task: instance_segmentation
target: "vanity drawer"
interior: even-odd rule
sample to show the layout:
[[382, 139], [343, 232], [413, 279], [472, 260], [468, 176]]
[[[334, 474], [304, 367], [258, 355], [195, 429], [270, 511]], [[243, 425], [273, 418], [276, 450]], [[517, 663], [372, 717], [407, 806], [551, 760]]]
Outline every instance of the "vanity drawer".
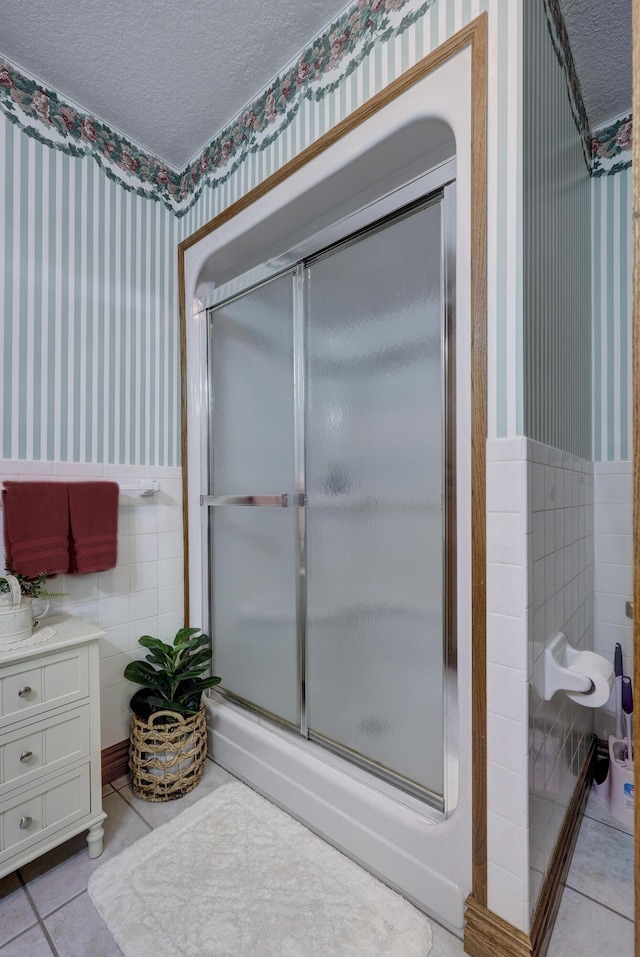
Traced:
[[89, 705], [85, 705], [61, 714], [54, 714], [40, 720], [30, 721], [26, 726], [20, 721], [20, 727], [6, 731], [0, 738], [0, 798], [17, 785], [27, 786], [46, 774], [54, 772], [88, 757], [90, 753], [90, 724]]
[[89, 781], [90, 763], [52, 778], [48, 777], [33, 788], [25, 789], [21, 795], [11, 794], [0, 804], [0, 863], [13, 856], [22, 853], [36, 843], [45, 842], [59, 831], [88, 815], [90, 811], [90, 790]]
[[31, 660], [7, 667], [0, 671], [0, 728], [17, 720], [22, 721], [27, 718], [88, 696], [89, 686], [88, 649], [83, 646], [77, 648], [42, 656], [35, 661]]

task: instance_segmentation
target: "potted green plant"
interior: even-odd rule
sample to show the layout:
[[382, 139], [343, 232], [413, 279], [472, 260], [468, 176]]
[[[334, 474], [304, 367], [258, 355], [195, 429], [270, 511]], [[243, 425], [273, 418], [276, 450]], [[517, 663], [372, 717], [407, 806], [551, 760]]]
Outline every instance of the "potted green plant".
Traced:
[[212, 655], [208, 637], [197, 628], [181, 628], [171, 644], [147, 635], [140, 637], [138, 643], [149, 651], [144, 661], [132, 661], [125, 667], [124, 678], [143, 686], [133, 696], [130, 703], [132, 712], [129, 763], [134, 794], [151, 801], [164, 801], [179, 798], [194, 788], [201, 781], [206, 753], [206, 728], [204, 706], [201, 700], [203, 691], [218, 684], [221, 679], [216, 676], [203, 676], [209, 667]]

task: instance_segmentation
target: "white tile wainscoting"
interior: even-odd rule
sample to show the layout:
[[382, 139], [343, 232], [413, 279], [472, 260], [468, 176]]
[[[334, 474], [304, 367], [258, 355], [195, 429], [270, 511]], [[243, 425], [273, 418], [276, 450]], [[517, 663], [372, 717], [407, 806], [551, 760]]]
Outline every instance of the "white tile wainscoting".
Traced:
[[489, 908], [528, 933], [533, 913], [568, 804], [587, 755], [593, 721], [591, 710], [572, 704], [564, 695], [545, 703], [538, 692], [545, 645], [557, 631], [564, 631], [574, 647], [593, 649], [593, 463], [522, 437], [490, 440], [487, 447], [487, 553], [488, 809]]
[[[182, 483], [180, 468], [81, 464], [0, 460], [0, 479], [59, 480], [109, 480], [124, 484], [135, 484], [144, 479], [156, 479], [161, 490], [153, 497], [142, 497], [136, 492], [120, 493], [118, 525], [118, 558], [116, 567], [108, 571], [83, 575], [61, 575], [49, 582], [49, 590], [66, 593], [51, 606], [83, 618], [105, 631], [105, 637], [100, 642], [100, 670], [102, 750], [129, 737], [129, 699], [135, 687], [123, 679], [124, 668], [131, 659], [144, 656], [137, 642], [141, 635], [150, 634], [168, 641], [184, 623], [183, 583]], [[4, 569], [4, 542], [0, 546], [0, 566]]]
[[487, 738], [488, 760], [487, 774], [488, 806], [488, 907], [524, 932], [529, 932], [528, 830], [527, 727], [527, 536], [531, 519], [527, 496], [526, 439], [493, 439], [487, 443]]
[[[632, 575], [632, 461], [613, 462], [596, 462], [594, 468], [595, 524], [595, 589], [594, 650], [612, 662], [616, 643], [620, 642], [623, 652], [624, 673], [632, 675], [633, 623], [625, 614], [625, 602], [632, 599], [633, 586]], [[608, 705], [598, 711], [595, 716], [595, 730], [599, 738], [605, 739], [615, 731], [613, 695]]]
[[544, 701], [540, 694], [543, 676], [545, 646], [558, 631], [564, 632], [573, 647], [583, 650], [594, 650], [594, 628], [593, 462], [529, 440], [528, 447], [531, 482], [530, 492], [532, 523], [529, 544], [530, 588], [528, 606], [530, 621], [528, 648], [529, 708], [529, 826], [530, 906], [533, 913], [568, 806], [588, 754], [593, 728], [593, 711], [572, 702], [560, 692], [550, 701]]

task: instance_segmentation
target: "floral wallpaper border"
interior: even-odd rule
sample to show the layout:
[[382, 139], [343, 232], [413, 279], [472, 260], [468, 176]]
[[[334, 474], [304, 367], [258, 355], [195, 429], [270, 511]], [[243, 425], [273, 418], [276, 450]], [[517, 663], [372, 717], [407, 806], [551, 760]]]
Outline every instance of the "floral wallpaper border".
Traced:
[[633, 119], [630, 113], [619, 118], [612, 123], [595, 131], [592, 140], [592, 176], [599, 177], [615, 174], [631, 167], [632, 163], [632, 152]]
[[199, 197], [205, 185], [222, 183], [233, 174], [247, 154], [258, 151], [273, 142], [292, 121], [305, 97], [319, 100], [332, 91], [355, 69], [377, 43], [382, 43], [401, 34], [430, 8], [437, 0], [356, 0], [311, 45], [210, 141], [199, 156], [180, 171], [175, 170], [95, 118], [61, 99], [56, 91], [43, 87], [4, 60], [0, 58], [0, 107], [10, 121], [20, 126], [26, 134], [40, 142], [76, 157], [91, 155], [108, 177], [140, 196], [162, 202], [179, 217], [185, 215]]
[[[0, 107], [8, 119], [37, 141], [76, 157], [92, 156], [110, 179], [142, 197], [159, 201], [182, 218], [199, 198], [205, 186], [222, 184], [235, 172], [246, 156], [270, 145], [293, 120], [305, 98], [319, 100], [334, 90], [378, 44], [398, 36], [425, 14], [437, 0], [356, 0], [293, 62], [211, 140], [196, 159], [178, 172], [89, 114], [60, 98], [56, 91], [43, 87], [6, 61], [0, 58]], [[630, 166], [630, 157], [617, 158], [631, 149], [631, 116], [620, 119], [592, 137], [559, 0], [544, 0], [549, 31], [558, 60], [565, 72], [573, 114], [585, 148], [585, 158], [594, 176], [610, 175]]]
[[34, 80], [26, 76], [5, 60], [0, 59], [0, 107], [10, 121], [21, 127], [26, 134], [39, 142], [75, 157], [92, 155], [109, 177], [141, 196], [162, 200], [173, 209], [172, 198], [179, 193], [179, 174], [89, 114], [62, 100], [55, 91], [41, 86]]

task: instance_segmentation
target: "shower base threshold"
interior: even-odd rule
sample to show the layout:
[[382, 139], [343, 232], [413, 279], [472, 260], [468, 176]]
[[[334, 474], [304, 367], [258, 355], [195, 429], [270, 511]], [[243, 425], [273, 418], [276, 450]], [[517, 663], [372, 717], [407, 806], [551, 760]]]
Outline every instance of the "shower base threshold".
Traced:
[[459, 936], [462, 932], [465, 900], [471, 888], [471, 854], [470, 809], [461, 790], [457, 809], [449, 818], [393, 789], [316, 744], [303, 740], [232, 704], [206, 700], [209, 754], [220, 765], [272, 801]]

